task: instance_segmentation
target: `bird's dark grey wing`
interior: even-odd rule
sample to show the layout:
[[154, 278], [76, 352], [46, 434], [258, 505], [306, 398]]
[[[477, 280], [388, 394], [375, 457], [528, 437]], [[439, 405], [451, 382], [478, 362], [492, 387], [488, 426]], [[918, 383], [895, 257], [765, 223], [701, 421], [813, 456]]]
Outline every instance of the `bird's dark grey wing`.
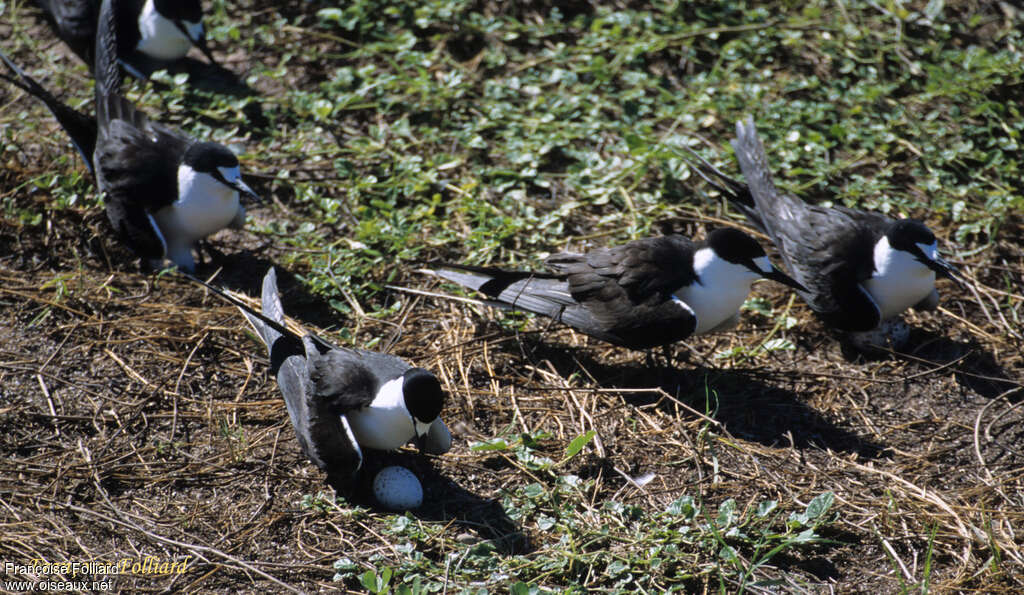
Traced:
[[862, 285], [873, 273], [873, 249], [876, 238], [872, 228], [863, 225], [843, 210], [810, 205], [805, 214], [805, 225], [802, 229], [794, 226], [781, 226], [778, 231], [778, 246], [793, 276], [810, 291], [800, 293], [811, 308], [827, 325], [846, 331], [865, 331], [876, 327], [880, 321], [880, 309]]
[[675, 342], [689, 336], [696, 327], [696, 320], [692, 311], [671, 295], [682, 287], [696, 281], [693, 264], [694, 243], [678, 235], [637, 240], [617, 247], [598, 250], [585, 254], [561, 253], [548, 258], [547, 265], [566, 277], [570, 294], [585, 310], [596, 328], [613, 338], [601, 337], [611, 342], [631, 348], [643, 348]]
[[[671, 293], [687, 282], [688, 276], [672, 265], [672, 260], [689, 254], [692, 262], [692, 245], [682, 237], [666, 241], [656, 238], [583, 255], [566, 253], [553, 255], [545, 262], [555, 274], [503, 270], [494, 268], [447, 264], [435, 264], [434, 274], [485, 294], [490, 305], [544, 315], [593, 337], [617, 345], [639, 349], [673, 342], [692, 334], [696, 324], [693, 314], [672, 298]], [[632, 269], [637, 264], [647, 265], [646, 270]]]
[[[337, 414], [332, 400], [319, 394], [314, 378], [314, 369], [321, 356], [310, 336], [300, 338], [284, 326], [284, 315], [277, 287], [275, 270], [271, 267], [264, 278], [262, 289], [262, 312], [258, 312], [221, 289], [187, 273], [180, 273], [195, 282], [201, 284], [240, 309], [268, 349], [272, 372], [276, 378], [301, 449], [319, 468], [339, 477], [349, 477], [360, 468], [362, 460], [361, 450], [345, 418]], [[307, 357], [307, 353], [313, 353], [312, 360]]]
[[489, 267], [480, 267], [447, 263], [432, 263], [433, 274], [463, 286], [480, 292], [488, 297], [488, 303], [493, 306], [530, 312], [558, 319], [564, 310], [577, 304], [568, 291], [568, 286], [563, 276], [523, 271], [512, 271]]
[[807, 205], [801, 200], [778, 191], [773, 182], [765, 151], [755, 129], [752, 117], [748, 116], [745, 121], [736, 122], [737, 138], [732, 141], [735, 154], [754, 205], [753, 213], [758, 219], [750, 218], [751, 213], [745, 211], [749, 218], [779, 246], [777, 237], [781, 231], [779, 226], [801, 227]]
[[[842, 206], [830, 207], [830, 210], [839, 212], [846, 216], [851, 222], [862, 229], [869, 230], [871, 237], [872, 243], [881, 238], [885, 231], [894, 221], [892, 218], [880, 213], [850, 208]], [[827, 207], [819, 207], [818, 208], [824, 209]]]
[[95, 176], [93, 157], [97, 141], [98, 131], [95, 119], [79, 112], [66, 105], [55, 97], [8, 59], [1, 51], [0, 58], [13, 76], [0, 74], [0, 77], [40, 100], [54, 116], [63, 129], [67, 132], [90, 172]]
[[647, 349], [680, 341], [692, 335], [696, 327], [696, 318], [692, 310], [681, 301], [670, 296], [666, 299], [652, 300], [641, 303], [632, 303], [627, 300], [612, 299], [608, 301], [590, 300], [583, 305], [568, 311], [562, 320], [588, 334], [612, 344], [633, 349]]
[[[336, 413], [332, 402], [320, 394], [314, 376], [314, 369], [320, 361], [319, 353], [311, 362], [307, 357], [307, 350], [316, 348], [291, 333], [284, 333], [257, 317], [245, 307], [239, 307], [268, 348], [271, 364], [271, 372], [275, 375], [300, 446], [309, 459], [326, 472], [342, 476], [354, 474], [361, 467], [362, 456], [361, 451], [345, 421]], [[283, 326], [284, 316], [277, 286], [275, 269], [271, 268], [264, 278], [261, 298], [263, 315]]]
[[189, 137], [168, 127], [152, 121], [129, 101], [116, 93], [105, 93], [101, 87], [97, 87], [97, 108], [96, 121], [101, 138], [112, 133], [111, 128], [118, 122], [138, 131], [144, 139], [154, 146], [154, 150], [161, 150], [168, 161], [174, 161], [174, 168], [181, 161], [187, 148], [196, 141]]
[[383, 383], [403, 375], [407, 370], [411, 369], [411, 365], [401, 358], [390, 354], [359, 349], [353, 349], [352, 351], [360, 356], [360, 360], [364, 365], [375, 373], [381, 383]]
[[877, 239], [878, 222], [888, 219], [881, 215], [841, 207], [831, 208], [807, 204], [795, 197], [779, 192], [772, 182], [765, 151], [754, 126], [750, 116], [737, 124], [737, 137], [732, 143], [738, 161], [757, 208], [762, 215], [763, 228], [775, 244], [793, 277], [809, 290], [800, 294], [816, 314], [827, 324], [841, 330], [859, 331], [872, 329], [880, 322], [880, 311], [870, 295], [860, 284], [872, 275], [874, 243]]
[[102, 96], [98, 93], [97, 114], [99, 134], [93, 159], [99, 187], [103, 193], [108, 217], [118, 235], [140, 256], [151, 259], [162, 258], [165, 252], [165, 244], [157, 228], [149, 215], [175, 202], [178, 198], [177, 168], [188, 145], [187, 139], [162, 126], [152, 124], [126, 100], [117, 95]]
[[291, 336], [279, 335], [269, 347], [272, 366], [300, 447], [309, 459], [320, 469], [331, 474], [342, 476], [352, 475], [360, 468], [362, 460], [361, 450], [345, 420], [335, 412], [332, 402], [318, 394], [311, 365], [305, 355], [302, 343]]
[[95, 52], [93, 68], [94, 74], [97, 103], [102, 102], [102, 97], [115, 95], [120, 93], [122, 82], [122, 75], [119, 61], [118, 44], [118, 26], [115, 13], [116, 0], [103, 0], [100, 8], [96, 27]]
[[308, 334], [303, 340], [317, 399], [330, 403], [331, 409], [338, 415], [367, 406], [375, 399], [382, 384], [401, 376], [410, 366], [400, 359], [391, 355], [354, 349], [334, 348], [326, 352], [321, 352], [316, 338]]
[[550, 256], [546, 262], [549, 267], [566, 277], [571, 295], [577, 301], [582, 303], [592, 299], [607, 300], [601, 298], [602, 294], [613, 294], [622, 291], [635, 303], [644, 303], [651, 299], [662, 300], [680, 288], [697, 280], [693, 267], [694, 244], [683, 236], [671, 235], [637, 240], [618, 246], [596, 250], [585, 254], [562, 253]]

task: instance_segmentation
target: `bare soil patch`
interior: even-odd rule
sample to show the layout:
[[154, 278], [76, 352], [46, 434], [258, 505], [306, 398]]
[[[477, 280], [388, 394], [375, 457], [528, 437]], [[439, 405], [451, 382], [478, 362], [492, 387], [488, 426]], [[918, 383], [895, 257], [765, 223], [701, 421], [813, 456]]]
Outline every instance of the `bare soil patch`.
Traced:
[[[550, 536], [511, 521], [501, 505], [502, 493], [538, 479], [508, 454], [469, 450], [473, 441], [522, 432], [547, 431], [542, 452], [557, 460], [570, 440], [593, 428], [599, 438], [564, 470], [595, 481], [591, 501], [617, 499], [654, 511], [686, 493], [712, 504], [733, 497], [745, 507], [765, 499], [804, 504], [825, 490], [836, 493], [835, 548], [772, 561], [847, 593], [894, 592], [918, 579], [931, 552], [933, 590], [1013, 593], [1024, 591], [1024, 360], [1018, 322], [1024, 308], [1024, 226], [1019, 218], [1005, 222], [994, 245], [957, 264], [979, 289], [978, 298], [943, 282], [940, 312], [908, 315], [914, 329], [911, 353], [851, 362], [800, 302], [790, 306], [800, 324], [784, 334], [797, 348], [747, 359], [715, 359], [714, 354], [736, 346], [750, 346], [772, 329], [772, 321], [749, 313], [735, 332], [690, 341], [674, 350], [674, 365], [654, 356], [608, 347], [537, 320], [517, 335], [490, 310], [417, 297], [382, 295], [379, 300], [401, 300], [403, 306], [389, 319], [341, 318], [324, 299], [306, 292], [296, 277], [307, 271], [279, 268], [286, 311], [306, 328], [330, 338], [347, 328], [360, 346], [370, 340], [439, 374], [451, 398], [444, 415], [457, 436], [452, 453], [427, 459], [405, 451], [375, 458], [370, 468], [399, 461], [423, 477], [427, 502], [416, 518], [445, 527], [426, 555], [438, 560], [467, 543], [494, 539], [500, 555], [527, 554]], [[348, 504], [366, 502], [365, 485], [346, 490], [336, 506], [315, 496], [335, 490], [300, 453], [262, 349], [236, 310], [186, 280], [140, 272], [130, 253], [111, 241], [100, 209], [51, 209], [48, 194], [22, 186], [69, 152], [63, 142], [41, 137], [16, 154], [4, 152], [0, 195], [41, 218], [32, 224], [4, 214], [0, 225], [0, 561], [189, 559], [189, 572], [164, 576], [129, 574], [116, 578], [117, 590], [221, 593], [334, 589], [332, 563], [343, 556], [362, 563], [378, 553], [394, 561], [403, 555], [382, 529], [387, 515]], [[218, 234], [211, 262], [201, 269], [240, 295], [254, 295], [265, 270], [286, 254], [271, 241], [244, 231]], [[283, 188], [273, 204], [252, 210], [255, 219], [299, 217]], [[436, 290], [430, 281], [403, 269], [393, 284]], [[654, 472], [655, 480], [639, 489], [623, 477]], [[790, 298], [773, 288], [758, 289], [780, 307]], [[0, 105], [13, 100], [8, 88], [0, 84]]]

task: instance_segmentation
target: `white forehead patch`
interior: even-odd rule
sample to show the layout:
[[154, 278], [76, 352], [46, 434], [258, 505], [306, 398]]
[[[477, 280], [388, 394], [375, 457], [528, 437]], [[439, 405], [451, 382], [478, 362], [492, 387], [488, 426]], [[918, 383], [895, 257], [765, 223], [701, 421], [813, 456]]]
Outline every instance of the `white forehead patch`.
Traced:
[[935, 260], [938, 256], [937, 242], [934, 242], [930, 244], [926, 244], [920, 243], [916, 244], [921, 250], [923, 254], [931, 260]]
[[204, 36], [204, 28], [202, 23], [200, 22], [193, 23], [189, 21], [182, 21], [188, 36], [191, 41], [196, 42]]
[[227, 182], [231, 183], [235, 183], [240, 177], [240, 168], [236, 166], [237, 167], [219, 167], [218, 170], [222, 176]]
[[767, 256], [757, 257], [753, 262], [761, 273], [768, 273], [772, 271], [773, 267], [770, 261]]

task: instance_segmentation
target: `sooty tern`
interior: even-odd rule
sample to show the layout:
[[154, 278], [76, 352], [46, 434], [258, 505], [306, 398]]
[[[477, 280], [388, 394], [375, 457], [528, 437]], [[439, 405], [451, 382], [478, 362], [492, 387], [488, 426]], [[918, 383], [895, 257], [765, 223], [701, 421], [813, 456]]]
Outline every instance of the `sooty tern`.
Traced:
[[772, 239], [791, 273], [806, 289], [799, 292], [815, 314], [828, 326], [852, 333], [855, 343], [863, 344], [855, 334], [872, 331], [910, 307], [917, 309], [935, 309], [940, 299], [934, 285], [937, 276], [946, 277], [961, 285], [955, 268], [940, 257], [935, 236], [922, 222], [911, 219], [895, 220], [882, 214], [849, 208], [810, 205], [798, 198], [779, 192], [772, 181], [764, 148], [758, 137], [751, 116], [745, 120], [737, 123], [737, 137], [732, 144], [746, 183], [732, 179], [693, 152], [699, 163], [692, 165], [699, 175], [723, 194], [753, 225]]
[[646, 349], [675, 342], [694, 334], [702, 334], [730, 328], [738, 322], [739, 310], [754, 281], [762, 278], [771, 279], [796, 288], [801, 286], [771, 264], [760, 245], [750, 236], [736, 228], [720, 228], [711, 232], [705, 241], [697, 243], [678, 235], [635, 240], [620, 246], [595, 250], [585, 254], [567, 253], [554, 254], [545, 261], [552, 274], [438, 263], [426, 272], [486, 294], [490, 305], [542, 314], [602, 341], [633, 349]]
[[301, 337], [284, 327], [284, 315], [277, 286], [275, 269], [271, 268], [264, 278], [262, 288], [262, 312], [258, 312], [214, 286], [192, 276], [187, 277], [210, 289], [240, 309], [268, 349], [272, 374], [276, 377], [302, 450], [314, 464], [329, 474], [341, 477], [354, 475], [362, 465], [363, 449], [394, 450], [413, 440], [422, 452], [442, 454], [451, 448], [451, 434], [440, 417], [445, 397], [438, 379], [426, 369], [413, 367], [396, 356], [377, 352], [337, 347], [310, 333]]
[[119, 237], [156, 269], [166, 257], [183, 270], [192, 271], [195, 265], [191, 250], [196, 242], [226, 227], [242, 228], [247, 214], [239, 199], [240, 194], [256, 199], [255, 193], [242, 181], [237, 157], [219, 143], [199, 142], [169, 128], [150, 121], [117, 92], [120, 74], [113, 59], [113, 40], [108, 40], [108, 45], [98, 48], [96, 71], [96, 118], [90, 118], [58, 100], [1, 53], [0, 57], [13, 76], [0, 73], [1, 77], [43, 102], [70, 136], [104, 195], [107, 216]]
[[[206, 44], [200, 0], [108, 0], [114, 16], [117, 35], [117, 55], [120, 62], [134, 77], [141, 78], [169, 63], [182, 59], [194, 44], [212, 64], [217, 64]], [[94, 45], [104, 41], [97, 34], [105, 34], [98, 25], [101, 20], [101, 0], [37, 0], [60, 37], [92, 68], [94, 60]]]

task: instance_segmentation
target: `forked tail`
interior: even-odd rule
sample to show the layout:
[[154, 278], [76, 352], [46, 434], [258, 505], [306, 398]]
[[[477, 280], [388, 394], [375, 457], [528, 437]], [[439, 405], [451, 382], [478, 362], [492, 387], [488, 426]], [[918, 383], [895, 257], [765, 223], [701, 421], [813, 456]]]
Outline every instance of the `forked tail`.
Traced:
[[[737, 137], [731, 142], [756, 211], [760, 214], [761, 220], [776, 218], [790, 210], [790, 205], [784, 204], [787, 199], [786, 195], [780, 193], [773, 183], [764, 147], [759, 138], [752, 117], [748, 115], [745, 119], [736, 123]], [[763, 222], [759, 227], [773, 237], [773, 231], [764, 228]]]
[[90, 172], [95, 177], [93, 159], [97, 138], [97, 126], [94, 119], [73, 109], [59, 100], [16, 65], [4, 54], [0, 51], [0, 59], [11, 74], [0, 73], [0, 77], [40, 100], [54, 116], [63, 129], [67, 132]]

